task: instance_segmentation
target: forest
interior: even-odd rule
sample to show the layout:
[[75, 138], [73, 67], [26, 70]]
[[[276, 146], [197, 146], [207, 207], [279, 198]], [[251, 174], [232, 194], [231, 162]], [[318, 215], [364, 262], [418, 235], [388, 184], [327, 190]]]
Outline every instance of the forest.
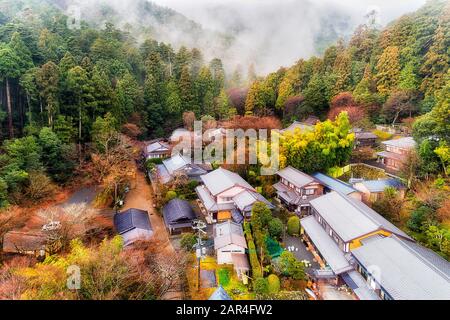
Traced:
[[[207, 58], [207, 48], [181, 46], [132, 33], [132, 29], [120, 28], [111, 21], [101, 26], [83, 20], [79, 28], [71, 28], [66, 15], [51, 1], [24, 0], [18, 1], [0, 0], [0, 236], [25, 224], [27, 210], [56, 197], [57, 191], [66, 191], [84, 179], [103, 187], [95, 200], [99, 208], [116, 208], [117, 194], [123, 194], [136, 174], [136, 163], [144, 141], [168, 137], [174, 129], [189, 125], [195, 119], [219, 124], [231, 128], [279, 129], [314, 116], [321, 120], [311, 132], [286, 133], [281, 140], [281, 164], [293, 166], [309, 174], [316, 172], [329, 173], [331, 169], [346, 166], [354, 155], [354, 128], [375, 132], [376, 125], [406, 129], [418, 145], [399, 174], [409, 189], [404, 200], [389, 188], [382, 199], [372, 204], [374, 209], [407, 232], [419, 242], [449, 260], [450, 256], [450, 211], [448, 177], [450, 166], [450, 1], [431, 0], [415, 12], [404, 15], [382, 28], [370, 21], [358, 27], [350, 37], [340, 39], [325, 49], [323, 55], [300, 59], [295, 63], [262, 76], [253, 63], [246, 70], [224, 64], [221, 57]], [[98, 223], [86, 209], [72, 221], [60, 220], [71, 228], [62, 228], [59, 246], [43, 264], [34, 264], [25, 259], [17, 259], [19, 273], [4, 271], [15, 269], [7, 264], [1, 266], [6, 276], [0, 279], [0, 298], [54, 299], [55, 292], [68, 299], [164, 299], [171, 286], [184, 281], [187, 260], [184, 254], [167, 253], [162, 243], [154, 243], [150, 249], [123, 251], [120, 237], [108, 237], [110, 233], [87, 228]], [[265, 197], [272, 199], [274, 178], [260, 176], [256, 165], [235, 169]], [[65, 289], [66, 267], [78, 263], [89, 273], [83, 288], [78, 294]], [[266, 229], [280, 237], [284, 226], [279, 218], [272, 219], [269, 209], [261, 208], [260, 233]], [[176, 187], [170, 186], [162, 200], [167, 202], [168, 195], [188, 193], [195, 199], [196, 182]], [[304, 278], [304, 267], [286, 252], [284, 256], [299, 278]], [[156, 11], [161, 24], [174, 11]], [[258, 269], [260, 263], [256, 255], [249, 262]], [[387, 140], [386, 133], [378, 131], [380, 140]], [[255, 240], [258, 248], [263, 246], [259, 235]], [[53, 215], [53, 210], [42, 210], [40, 214]], [[192, 28], [198, 31], [200, 26], [192, 22]], [[111, 280], [121, 279], [114, 288]], [[244, 230], [248, 241], [252, 232]], [[77, 229], [79, 223], [88, 227]]]

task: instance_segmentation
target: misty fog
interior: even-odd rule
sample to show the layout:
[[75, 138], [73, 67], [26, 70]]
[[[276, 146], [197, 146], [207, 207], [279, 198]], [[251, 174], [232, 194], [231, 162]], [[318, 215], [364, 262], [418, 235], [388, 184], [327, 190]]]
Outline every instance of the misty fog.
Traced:
[[260, 73], [265, 73], [275, 70], [280, 66], [290, 65], [300, 58], [307, 58], [319, 52], [314, 41], [317, 34], [324, 31], [323, 23], [329, 23], [338, 36], [348, 36], [354, 29], [358, 25], [365, 22], [364, 17], [369, 10], [374, 9], [379, 12], [379, 24], [384, 25], [401, 15], [415, 10], [426, 2], [423, 0], [275, 0], [196, 0], [192, 1], [180, 0], [154, 0], [155, 3], [172, 8], [200, 23], [205, 27], [213, 30], [229, 32], [236, 36], [236, 42], [226, 55], [225, 60], [246, 65], [253, 62]]
[[[191, 0], [155, 0], [151, 1], [161, 6], [173, 9], [203, 26], [199, 31], [195, 29], [186, 31], [189, 27], [174, 18], [169, 23], [156, 21], [151, 17], [143, 17], [136, 0], [64, 0], [68, 3], [81, 5], [84, 17], [91, 21], [96, 21], [90, 15], [106, 12], [105, 6], [112, 7], [118, 17], [116, 23], [120, 27], [136, 25], [141, 29], [151, 25], [152, 34], [157, 40], [170, 43], [177, 49], [182, 45], [190, 47], [197, 46], [205, 53], [206, 60], [217, 56], [223, 60], [228, 72], [232, 72], [239, 65], [244, 72], [253, 63], [258, 74], [263, 75], [276, 70], [282, 66], [289, 66], [299, 59], [319, 54], [339, 37], [348, 38], [358, 24], [364, 23], [366, 13], [371, 10], [378, 12], [377, 22], [382, 26], [403, 14], [414, 11], [427, 0]], [[143, 40], [141, 34], [137, 36], [139, 42]]]

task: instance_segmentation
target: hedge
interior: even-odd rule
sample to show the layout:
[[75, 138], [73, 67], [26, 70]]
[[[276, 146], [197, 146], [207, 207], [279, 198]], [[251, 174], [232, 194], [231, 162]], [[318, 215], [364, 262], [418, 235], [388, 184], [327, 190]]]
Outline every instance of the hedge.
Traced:
[[278, 276], [274, 274], [270, 274], [267, 279], [268, 281], [268, 290], [270, 294], [278, 293], [280, 290], [280, 280]]
[[256, 248], [255, 244], [253, 240], [249, 240], [247, 239], [248, 244], [249, 256], [250, 264], [252, 268], [252, 272], [253, 278], [255, 278], [262, 277], [262, 273], [258, 257], [256, 252]]
[[267, 278], [259, 277], [253, 281], [253, 285], [255, 293], [264, 295], [269, 293], [269, 284]]
[[290, 236], [297, 235], [300, 233], [300, 220], [297, 216], [293, 216], [288, 219], [287, 227], [287, 231]]

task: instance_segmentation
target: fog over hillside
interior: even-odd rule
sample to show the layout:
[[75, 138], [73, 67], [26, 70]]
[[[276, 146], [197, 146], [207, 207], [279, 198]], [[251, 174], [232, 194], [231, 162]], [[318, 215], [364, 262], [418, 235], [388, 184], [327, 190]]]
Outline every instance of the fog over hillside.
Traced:
[[289, 66], [300, 58], [307, 58], [321, 53], [329, 45], [335, 42], [339, 37], [348, 38], [358, 25], [366, 22], [366, 14], [370, 11], [377, 11], [377, 22], [382, 26], [403, 14], [416, 10], [425, 0], [237, 0], [153, 0], [145, 4], [147, 0], [52, 0], [60, 3], [79, 5], [82, 9], [82, 18], [94, 23], [102, 23], [109, 20], [133, 33], [140, 42], [146, 37], [150, 36], [158, 40], [170, 43], [176, 48], [182, 45], [201, 48], [207, 59], [218, 57], [223, 60], [228, 72], [240, 65], [244, 71], [253, 63], [261, 76], [284, 66]]
[[226, 60], [244, 65], [252, 62], [256, 64], [259, 71], [267, 73], [276, 69], [281, 65], [285, 66], [291, 64], [300, 58], [307, 58], [314, 54], [320, 53], [323, 48], [340, 36], [349, 36], [357, 25], [365, 22], [365, 14], [374, 8], [378, 13], [378, 23], [384, 25], [405, 13], [412, 12], [425, 3], [425, 0], [279, 0], [199, 0], [192, 1], [178, 0], [154, 0], [155, 3], [172, 8], [201, 24], [206, 28], [230, 33], [235, 36], [236, 40], [231, 48], [227, 53]]

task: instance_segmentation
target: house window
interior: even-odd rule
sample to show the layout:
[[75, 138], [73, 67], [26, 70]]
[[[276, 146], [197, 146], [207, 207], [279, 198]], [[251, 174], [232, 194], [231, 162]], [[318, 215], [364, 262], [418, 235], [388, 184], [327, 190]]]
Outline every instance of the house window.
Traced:
[[305, 195], [312, 195], [316, 192], [315, 191], [314, 189], [305, 189]]
[[223, 199], [222, 197], [223, 201], [228, 202], [232, 201], [234, 199], [231, 197], [223, 197]]

